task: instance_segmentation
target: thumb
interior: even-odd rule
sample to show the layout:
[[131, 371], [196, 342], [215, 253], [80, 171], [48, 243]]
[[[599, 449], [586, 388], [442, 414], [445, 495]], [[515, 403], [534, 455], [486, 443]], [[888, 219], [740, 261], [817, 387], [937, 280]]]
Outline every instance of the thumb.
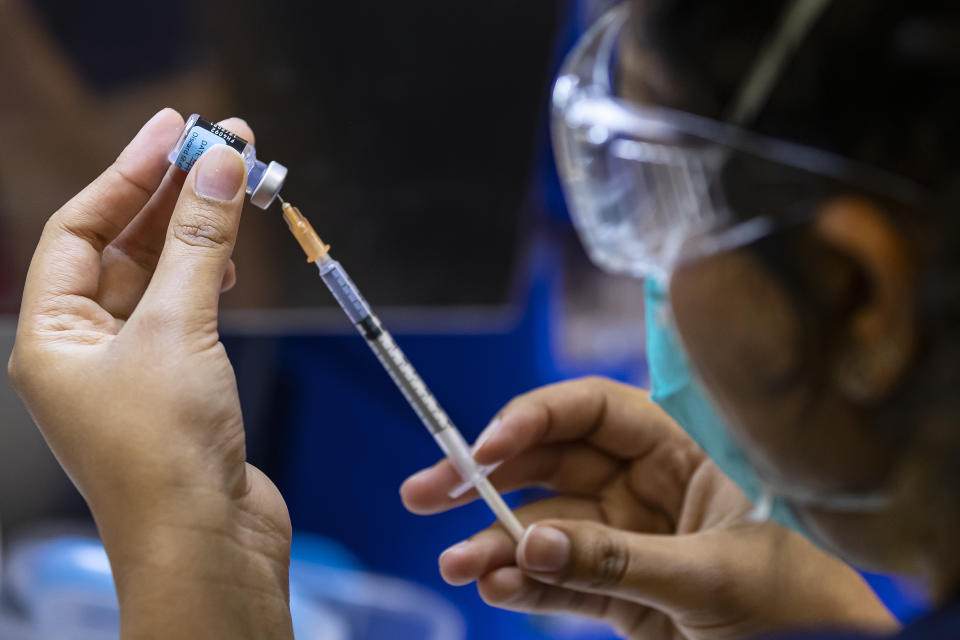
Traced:
[[162, 252], [153, 277], [145, 293], [141, 306], [154, 311], [170, 311], [181, 321], [204, 327], [216, 322], [220, 291], [235, 242], [243, 203], [246, 168], [240, 155], [227, 145], [218, 145], [205, 152], [198, 160], [187, 178], [172, 215]]
[[654, 535], [625, 531], [591, 521], [542, 521], [528, 528], [517, 549], [516, 556], [518, 566], [538, 581], [579, 591], [606, 595], [636, 602], [672, 615], [703, 606], [704, 599], [714, 596], [721, 587], [716, 558], [711, 561], [694, 536]]

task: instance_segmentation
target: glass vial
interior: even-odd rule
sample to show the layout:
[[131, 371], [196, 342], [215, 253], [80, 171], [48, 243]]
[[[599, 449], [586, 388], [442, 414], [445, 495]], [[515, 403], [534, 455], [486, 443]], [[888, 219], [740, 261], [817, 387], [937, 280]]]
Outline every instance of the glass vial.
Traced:
[[168, 156], [168, 160], [177, 167], [188, 172], [199, 157], [206, 151], [216, 145], [224, 144], [233, 148], [242, 156], [248, 172], [246, 191], [252, 204], [262, 209], [269, 207], [276, 197], [284, 183], [287, 173], [287, 168], [273, 160], [268, 164], [256, 159], [256, 152], [253, 145], [226, 129], [201, 117], [196, 113], [188, 118], [176, 144]]

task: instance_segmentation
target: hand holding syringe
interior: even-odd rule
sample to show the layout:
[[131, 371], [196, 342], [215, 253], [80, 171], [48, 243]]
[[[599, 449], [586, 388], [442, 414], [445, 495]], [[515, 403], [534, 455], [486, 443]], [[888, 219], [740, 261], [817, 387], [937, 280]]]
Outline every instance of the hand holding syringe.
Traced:
[[474, 487], [517, 543], [524, 533], [523, 527], [487, 478], [491, 469], [477, 464], [467, 443], [403, 353], [372, 311], [340, 263], [329, 256], [329, 247], [323, 243], [310, 224], [297, 208], [281, 200], [284, 218], [293, 234], [305, 252], [308, 262], [316, 263], [322, 279], [352, 322], [367, 342], [395, 383], [465, 482], [454, 494], [458, 494]]

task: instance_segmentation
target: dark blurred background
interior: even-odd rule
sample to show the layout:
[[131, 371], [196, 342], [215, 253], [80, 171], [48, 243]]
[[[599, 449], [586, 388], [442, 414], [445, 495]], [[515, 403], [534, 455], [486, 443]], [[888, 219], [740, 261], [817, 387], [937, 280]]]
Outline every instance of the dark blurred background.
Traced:
[[[301, 207], [378, 311], [467, 438], [473, 439], [499, 407], [518, 392], [578, 374], [597, 373], [644, 383], [641, 283], [603, 276], [589, 265], [569, 224], [553, 167], [547, 130], [548, 98], [555, 71], [577, 34], [610, 4], [609, 0], [490, 0], [486, 2], [246, 2], [166, 0], [162, 3], [119, 1], [0, 0], [0, 226], [0, 360], [9, 354], [25, 271], [46, 218], [108, 165], [144, 121], [164, 105], [215, 120], [238, 114], [256, 130], [258, 158], [282, 162], [291, 170], [283, 194]], [[480, 504], [432, 519], [415, 517], [403, 511], [396, 490], [406, 476], [440, 457], [434, 444], [302, 257], [277, 214], [247, 206], [235, 254], [239, 283], [223, 300], [222, 335], [238, 377], [248, 434], [250, 458], [276, 481], [288, 501], [297, 535], [314, 543], [295, 545], [295, 554], [315, 564], [340, 564], [426, 586], [459, 610], [471, 638], [607, 638], [607, 632], [574, 623], [503, 613], [484, 606], [473, 588], [454, 589], [441, 582], [435, 565], [438, 552], [491, 522]], [[0, 387], [0, 514], [7, 551], [42, 531], [90, 531], [90, 516], [3, 378]]]
[[[269, 3], [171, 0], [161, 3], [17, 0], [6, 18], [2, 137], [12, 152], [2, 166], [2, 210], [9, 267], [5, 311], [15, 312], [17, 287], [39, 226], [50, 212], [108, 161], [137, 126], [163, 105], [214, 119], [239, 114], [257, 131], [259, 157], [279, 160], [292, 169], [284, 194], [306, 210], [374, 300], [387, 305], [503, 304], [507, 301], [553, 63], [559, 26], [566, 16], [563, 3], [548, 1], [467, 3], [312, 2], [274, 1]], [[257, 308], [314, 306], [328, 302], [317, 294], [313, 275], [288, 256], [293, 246], [275, 216], [250, 209], [235, 258], [244, 284], [224, 302], [229, 307]]]

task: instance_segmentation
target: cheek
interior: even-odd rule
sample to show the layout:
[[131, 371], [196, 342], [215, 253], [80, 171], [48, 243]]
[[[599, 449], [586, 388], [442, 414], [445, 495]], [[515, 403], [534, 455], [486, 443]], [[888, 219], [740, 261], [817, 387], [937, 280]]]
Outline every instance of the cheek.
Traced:
[[789, 301], [777, 285], [751, 257], [740, 252], [731, 252], [682, 267], [672, 277], [670, 293], [676, 325], [692, 364], [722, 410], [731, 419], [737, 431], [760, 460], [779, 470], [787, 470], [798, 458], [797, 442], [802, 439], [797, 417], [803, 411], [804, 401], [796, 383], [797, 372], [803, 361], [798, 325]]
[[678, 270], [671, 281], [670, 293], [676, 325], [692, 365], [737, 434], [756, 460], [782, 482], [793, 483], [812, 489], [831, 490], [874, 487], [886, 468], [888, 455], [879, 440], [863, 425], [857, 410], [806, 367], [816, 357], [805, 348], [800, 323], [786, 294], [765, 270], [747, 254], [734, 252], [706, 259]]
[[734, 252], [700, 261], [677, 270], [671, 282], [670, 297], [677, 327], [686, 348], [701, 375], [718, 395], [731, 398], [738, 406], [758, 408], [794, 377], [802, 358], [798, 344], [798, 327], [788, 300], [776, 285], [749, 256]]

